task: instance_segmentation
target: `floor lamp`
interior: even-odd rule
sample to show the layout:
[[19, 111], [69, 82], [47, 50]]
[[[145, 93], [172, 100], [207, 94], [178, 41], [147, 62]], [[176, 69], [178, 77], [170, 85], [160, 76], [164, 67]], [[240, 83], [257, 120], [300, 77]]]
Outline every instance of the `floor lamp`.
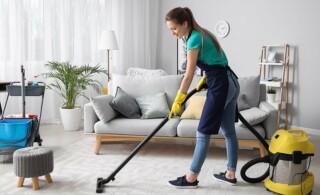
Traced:
[[[119, 50], [116, 38], [114, 31], [103, 31], [101, 35], [100, 40], [98, 47], [99, 49], [103, 50], [107, 50], [107, 69], [108, 83], [111, 79], [110, 68], [110, 50]], [[102, 94], [106, 94], [108, 93], [108, 89], [107, 87], [103, 87], [102, 92]]]

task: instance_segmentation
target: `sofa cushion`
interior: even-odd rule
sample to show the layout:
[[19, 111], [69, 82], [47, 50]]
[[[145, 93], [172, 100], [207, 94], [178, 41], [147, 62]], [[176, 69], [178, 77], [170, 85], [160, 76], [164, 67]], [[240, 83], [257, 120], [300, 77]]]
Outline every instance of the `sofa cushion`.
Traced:
[[[199, 123], [199, 120], [195, 120], [185, 119], [183, 120], [181, 120], [177, 128], [177, 135], [180, 137], [196, 137], [196, 131], [198, 127]], [[237, 136], [238, 139], [257, 139], [253, 134], [253, 133], [246, 128], [239, 126], [239, 122], [235, 124]], [[254, 126], [253, 126], [259, 134], [263, 137], [265, 137], [265, 132], [261, 125], [256, 125]], [[224, 138], [222, 130], [220, 129], [218, 134], [216, 135], [212, 135], [212, 138]]]
[[139, 106], [136, 101], [135, 98], [132, 97], [119, 87], [117, 87], [117, 91], [114, 99], [110, 102], [110, 106], [116, 110], [120, 113], [129, 118], [140, 118], [141, 116], [141, 112]]
[[[108, 134], [133, 135], [148, 135], [155, 130], [156, 127], [165, 119], [149, 119], [145, 120], [139, 119], [130, 119], [122, 117], [119, 117], [112, 120], [107, 123], [103, 123], [99, 120], [94, 126], [95, 132], [99, 134], [107, 133]], [[172, 137], [176, 136], [177, 128], [179, 121], [179, 117], [175, 117], [170, 119], [155, 135], [156, 136], [161, 136]]]
[[[245, 97], [246, 102], [251, 106], [249, 107], [258, 107], [258, 106], [260, 99], [260, 77], [258, 74], [257, 76], [253, 76], [241, 77], [238, 79], [240, 87], [240, 91], [239, 98], [242, 98]], [[239, 99], [238, 98], [238, 103], [239, 101]]]
[[199, 120], [201, 116], [204, 105], [206, 98], [206, 96], [193, 96], [189, 99], [189, 103], [184, 112], [182, 113], [181, 118], [182, 119], [197, 119]]
[[102, 122], [106, 123], [112, 119], [118, 116], [118, 112], [114, 112], [110, 105], [109, 106], [110, 102], [115, 98], [113, 96], [109, 95], [102, 95], [104, 96], [99, 96], [91, 98], [91, 102], [94, 110], [98, 117]]
[[241, 94], [238, 98], [237, 103], [239, 112], [240, 111], [245, 110], [250, 108], [250, 105], [247, 103], [245, 94]]
[[170, 112], [170, 110], [167, 103], [166, 94], [164, 93], [157, 93], [159, 94], [152, 95], [148, 95], [136, 98], [136, 100], [140, 108], [142, 114], [141, 118], [144, 119], [159, 118], [163, 118], [167, 116]]
[[[268, 115], [268, 113], [256, 107], [252, 107], [252, 108], [246, 110], [240, 111], [240, 113], [246, 120], [250, 125], [255, 125], [260, 123], [266, 119]], [[240, 121], [239, 120], [239, 124], [241, 127], [245, 127], [245, 125]]]
[[166, 93], [168, 104], [170, 108], [172, 105], [178, 89], [179, 89], [183, 76], [184, 75], [173, 75], [153, 77], [135, 77], [117, 74], [113, 74], [112, 79], [112, 83], [108, 84], [110, 92], [113, 96], [115, 91], [118, 86], [124, 90], [130, 95], [136, 98], [146, 95], [155, 94], [163, 92]]
[[[241, 77], [238, 79], [240, 87], [240, 93], [237, 101], [239, 110], [242, 110], [247, 109], [253, 107], [258, 107], [260, 100], [260, 75], [255, 75], [257, 76], [253, 76]], [[201, 78], [201, 76], [199, 76], [195, 75], [193, 79], [188, 92], [189, 92], [194, 89]], [[201, 91], [203, 92], [197, 93], [193, 96], [197, 96], [206, 95], [206, 91]], [[189, 104], [190, 100], [188, 100], [186, 104], [187, 105]]]

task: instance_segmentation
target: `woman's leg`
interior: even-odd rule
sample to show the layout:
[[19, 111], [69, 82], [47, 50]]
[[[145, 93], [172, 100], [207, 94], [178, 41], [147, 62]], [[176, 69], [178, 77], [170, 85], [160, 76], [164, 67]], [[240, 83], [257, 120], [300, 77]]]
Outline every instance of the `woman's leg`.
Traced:
[[199, 173], [200, 173], [201, 169], [202, 166], [204, 162], [208, 152], [210, 141], [211, 134], [204, 134], [198, 131], [196, 133], [196, 144], [195, 148], [192, 162], [190, 168], [190, 173], [187, 174], [187, 180], [190, 182], [192, 182], [196, 180]]
[[234, 123], [235, 115], [232, 116], [232, 112], [235, 112], [235, 107], [230, 104], [229, 104], [225, 111], [227, 111], [224, 113], [229, 113], [230, 115], [226, 117], [223, 118], [223, 121], [221, 127], [222, 130], [226, 141], [227, 159], [228, 163], [227, 164], [227, 170], [233, 171], [235, 172], [236, 171], [238, 156], [238, 142], [237, 135], [235, 131]]
[[222, 130], [226, 141], [227, 159], [228, 163], [227, 164], [227, 170], [232, 173], [233, 175], [236, 170], [238, 158], [238, 142], [237, 135], [235, 129], [236, 104], [239, 93], [239, 85], [236, 79], [232, 80], [230, 75], [229, 84], [229, 89], [227, 101], [222, 120], [221, 127]]

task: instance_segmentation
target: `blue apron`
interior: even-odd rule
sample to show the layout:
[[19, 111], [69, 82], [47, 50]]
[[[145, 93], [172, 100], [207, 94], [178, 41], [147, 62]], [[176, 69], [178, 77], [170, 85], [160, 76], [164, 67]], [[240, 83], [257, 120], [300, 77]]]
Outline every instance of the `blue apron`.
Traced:
[[220, 128], [224, 110], [228, 93], [229, 84], [228, 75], [228, 70], [233, 74], [234, 74], [232, 70], [228, 66], [226, 67], [219, 65], [209, 65], [201, 63], [198, 63], [197, 66], [206, 73], [206, 82], [208, 86], [206, 99], [198, 127], [198, 131], [205, 134], [218, 134]]

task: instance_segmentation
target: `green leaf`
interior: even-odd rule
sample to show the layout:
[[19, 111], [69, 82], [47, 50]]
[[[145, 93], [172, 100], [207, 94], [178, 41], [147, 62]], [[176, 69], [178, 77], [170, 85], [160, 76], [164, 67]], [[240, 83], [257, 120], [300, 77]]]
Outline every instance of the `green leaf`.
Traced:
[[105, 70], [98, 64], [92, 67], [88, 64], [80, 66], [73, 65], [68, 62], [62, 62], [50, 61], [44, 66], [51, 71], [47, 74], [47, 78], [51, 78], [56, 80], [54, 82], [47, 85], [47, 88], [52, 90], [58, 93], [62, 97], [63, 101], [63, 107], [68, 108], [66, 109], [71, 109], [75, 107], [76, 101], [79, 97], [83, 97], [89, 99], [84, 92], [88, 87], [92, 87], [98, 94], [101, 91], [102, 85], [98, 80], [94, 79], [96, 75], [101, 73], [108, 76], [107, 71]]

